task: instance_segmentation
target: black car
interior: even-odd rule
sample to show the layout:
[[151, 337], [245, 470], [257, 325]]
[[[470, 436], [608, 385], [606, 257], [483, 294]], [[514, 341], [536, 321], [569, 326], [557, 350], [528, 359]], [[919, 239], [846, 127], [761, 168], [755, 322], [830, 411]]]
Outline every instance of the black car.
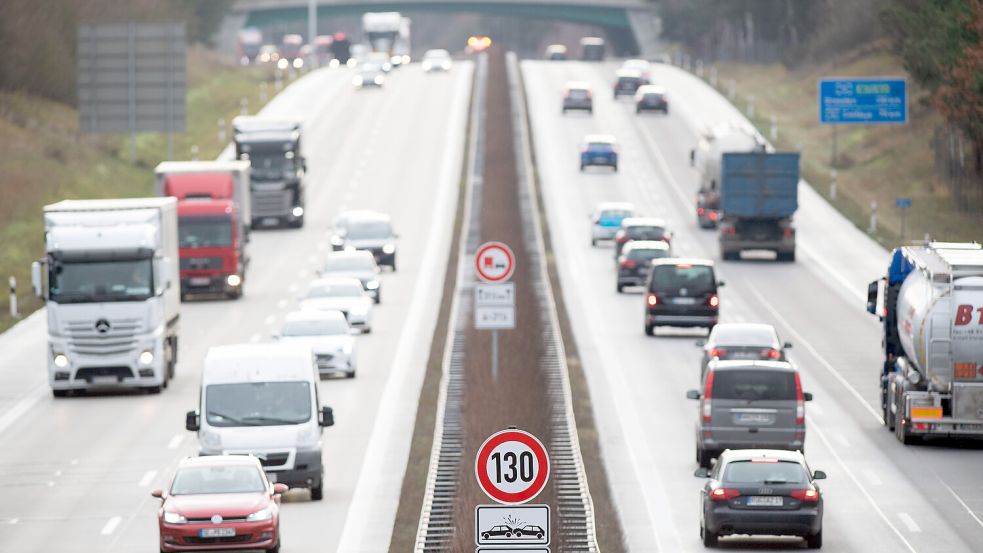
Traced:
[[515, 528], [512, 535], [516, 538], [528, 538], [543, 539], [545, 532], [542, 527], [534, 525], [526, 525], [521, 528]]
[[618, 258], [616, 290], [620, 294], [626, 286], [641, 286], [645, 284], [651, 267], [652, 260], [671, 256], [671, 249], [665, 241], [650, 241], [640, 240], [638, 241], [630, 241], [623, 249], [622, 255]]
[[510, 526], [504, 525], [498, 525], [482, 532], [481, 535], [483, 539], [498, 538], [504, 537], [509, 538], [513, 537], [514, 530]]
[[701, 509], [700, 532], [705, 547], [716, 547], [719, 536], [738, 534], [761, 535], [791, 535], [804, 537], [808, 548], [817, 549], [822, 547], [823, 500], [821, 491], [814, 481], [827, 478], [823, 471], [811, 472], [802, 454], [798, 451], [762, 450], [725, 450], [711, 470], [699, 468], [694, 475], [708, 479], [701, 491]]
[[396, 270], [397, 247], [396, 242], [398, 236], [394, 231], [389, 216], [385, 214], [371, 211], [349, 211], [341, 214], [335, 221], [333, 233], [330, 240], [333, 251], [354, 250], [365, 250], [371, 252], [379, 266], [388, 266], [392, 271]]
[[665, 89], [663, 87], [654, 85], [644, 85], [639, 88], [635, 95], [636, 109], [636, 113], [641, 113], [644, 111], [660, 111], [667, 115], [669, 111], [669, 107]]
[[663, 219], [648, 217], [633, 217], [623, 219], [619, 230], [615, 235], [615, 242], [614, 255], [615, 259], [619, 258], [625, 245], [629, 242], [637, 240], [656, 241], [661, 241], [671, 244], [672, 235], [667, 229], [666, 223]]
[[613, 94], [615, 99], [621, 96], [634, 96], [637, 91], [645, 82], [642, 73], [637, 70], [629, 69], [627, 70], [619, 70], [616, 74], [616, 78], [613, 87]]
[[725, 323], [715, 326], [706, 340], [697, 341], [696, 345], [702, 348], [701, 377], [705, 372], [707, 365], [712, 359], [721, 359], [787, 361], [785, 350], [792, 347], [791, 343], [781, 341], [774, 327], [768, 324], [754, 323]]
[[656, 326], [695, 327], [705, 327], [711, 330], [717, 324], [720, 301], [716, 291], [723, 283], [716, 280], [713, 261], [698, 259], [659, 259], [653, 261], [646, 287], [644, 326], [646, 335], [653, 336]]

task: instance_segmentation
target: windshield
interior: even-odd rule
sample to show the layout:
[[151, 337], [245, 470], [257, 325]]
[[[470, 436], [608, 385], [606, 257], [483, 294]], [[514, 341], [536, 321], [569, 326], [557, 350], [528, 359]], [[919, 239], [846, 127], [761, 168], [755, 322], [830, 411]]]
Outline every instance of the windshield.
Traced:
[[171, 495], [217, 494], [225, 493], [261, 493], [265, 491], [265, 486], [262, 475], [256, 467], [250, 466], [202, 466], [179, 469], [175, 475], [170, 491]]
[[392, 237], [392, 232], [390, 224], [384, 221], [374, 221], [370, 222], [354, 222], [349, 224], [347, 228], [347, 237], [354, 240], [367, 239], [384, 239]]
[[178, 226], [179, 240], [179, 248], [186, 248], [224, 247], [232, 243], [232, 226], [230, 218], [216, 217], [180, 217]]
[[719, 370], [715, 372], [711, 397], [715, 400], [719, 399], [752, 401], [767, 400], [796, 400], [797, 394], [794, 373], [789, 371], [781, 370]]
[[776, 333], [771, 327], [728, 325], [724, 325], [717, 325], [712, 332], [710, 337], [710, 341], [719, 345], [737, 345], [760, 346], [770, 346], [778, 342]]
[[353, 271], [370, 270], [374, 269], [375, 265], [374, 259], [370, 256], [329, 256], [326, 262], [325, 268], [327, 272], [336, 271]]
[[692, 296], [708, 293], [714, 291], [715, 283], [712, 269], [705, 265], [680, 266], [674, 265], [658, 265], [653, 272], [651, 291], [677, 291], [685, 288], [688, 294]]
[[328, 336], [345, 334], [349, 334], [349, 328], [347, 323], [342, 317], [334, 320], [307, 320], [287, 321], [284, 325], [282, 331], [282, 336]]
[[803, 483], [805, 479], [805, 471], [800, 463], [786, 461], [766, 462], [738, 461], [729, 463], [725, 468], [722, 481], [731, 484], [770, 484]]
[[153, 264], [151, 258], [130, 260], [82, 261], [55, 261], [52, 265], [49, 274], [50, 301], [61, 303], [143, 301], [153, 296]]
[[314, 286], [310, 288], [307, 294], [306, 298], [343, 297], [360, 296], [364, 292], [361, 284], [357, 282], [348, 283], [343, 282], [335, 284]]
[[300, 381], [286, 382], [257, 382], [218, 384], [207, 385], [205, 393], [206, 417], [209, 425], [216, 427], [266, 426], [301, 424], [311, 419], [311, 392], [309, 383]]
[[293, 151], [284, 152], [282, 143], [274, 144], [251, 144], [248, 153], [239, 157], [251, 161], [251, 178], [260, 181], [274, 181], [292, 177], [296, 167]]

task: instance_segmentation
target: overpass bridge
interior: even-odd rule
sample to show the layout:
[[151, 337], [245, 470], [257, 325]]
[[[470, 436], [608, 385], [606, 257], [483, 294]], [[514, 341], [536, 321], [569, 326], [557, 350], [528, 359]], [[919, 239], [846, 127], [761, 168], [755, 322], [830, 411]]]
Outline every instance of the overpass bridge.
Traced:
[[[410, 17], [431, 14], [465, 13], [574, 23], [602, 28], [616, 51], [649, 55], [656, 55], [659, 23], [654, 10], [654, 3], [645, 0], [396, 0], [317, 0], [317, 18], [319, 22], [340, 18], [352, 18], [371, 11], [399, 11]], [[279, 28], [290, 27], [307, 29], [308, 0], [240, 0], [233, 8], [223, 27], [222, 43], [233, 36], [236, 29], [246, 26], [265, 28]]]

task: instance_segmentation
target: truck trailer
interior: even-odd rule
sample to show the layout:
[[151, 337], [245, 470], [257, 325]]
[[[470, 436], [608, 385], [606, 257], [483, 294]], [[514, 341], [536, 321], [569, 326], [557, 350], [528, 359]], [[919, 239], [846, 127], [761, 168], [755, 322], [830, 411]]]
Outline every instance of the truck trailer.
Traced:
[[234, 138], [237, 160], [251, 162], [250, 182], [251, 198], [251, 226], [255, 229], [263, 226], [282, 225], [298, 228], [304, 225], [304, 215], [306, 164], [301, 147], [301, 125], [300, 121], [268, 119], [254, 116], [240, 116], [233, 120]]
[[733, 152], [741, 153], [769, 151], [768, 145], [756, 130], [748, 125], [732, 124], [724, 124], [708, 128], [703, 131], [697, 144], [690, 152], [690, 163], [700, 174], [696, 199], [696, 208], [697, 222], [701, 228], [716, 228], [720, 217], [720, 202], [721, 162], [723, 154]]
[[105, 200], [67, 200], [43, 207], [45, 256], [32, 264], [32, 283], [35, 293], [47, 302], [48, 344], [46, 351], [49, 382], [55, 397], [99, 387], [139, 388], [151, 393], [159, 393], [173, 376], [177, 360], [179, 313], [177, 203], [173, 197]]
[[880, 370], [881, 400], [884, 424], [904, 444], [927, 437], [983, 438], [983, 249], [978, 243], [949, 243], [936, 242], [921, 246], [906, 246], [893, 250], [886, 276], [872, 282], [868, 286], [867, 310], [882, 321], [884, 362]]

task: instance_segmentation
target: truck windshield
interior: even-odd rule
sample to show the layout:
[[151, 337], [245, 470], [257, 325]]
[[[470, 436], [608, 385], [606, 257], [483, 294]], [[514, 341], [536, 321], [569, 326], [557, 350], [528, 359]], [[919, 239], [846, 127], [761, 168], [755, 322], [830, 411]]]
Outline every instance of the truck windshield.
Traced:
[[302, 381], [283, 381], [281, 382], [256, 382], [217, 384], [208, 385], [205, 392], [206, 416], [209, 425], [219, 427], [292, 425], [307, 422], [312, 417], [310, 383]]
[[231, 220], [226, 217], [214, 217], [186, 216], [179, 219], [178, 229], [179, 233], [179, 247], [184, 248], [224, 247], [232, 244], [232, 227]]
[[251, 179], [259, 181], [278, 181], [291, 178], [296, 168], [295, 160], [293, 152], [284, 152], [282, 144], [252, 144], [250, 148], [247, 159], [251, 162]]
[[143, 301], [153, 296], [153, 264], [150, 258], [126, 260], [86, 260], [70, 261], [58, 260], [52, 263], [49, 278], [50, 300], [59, 303], [114, 302], [127, 301]]

